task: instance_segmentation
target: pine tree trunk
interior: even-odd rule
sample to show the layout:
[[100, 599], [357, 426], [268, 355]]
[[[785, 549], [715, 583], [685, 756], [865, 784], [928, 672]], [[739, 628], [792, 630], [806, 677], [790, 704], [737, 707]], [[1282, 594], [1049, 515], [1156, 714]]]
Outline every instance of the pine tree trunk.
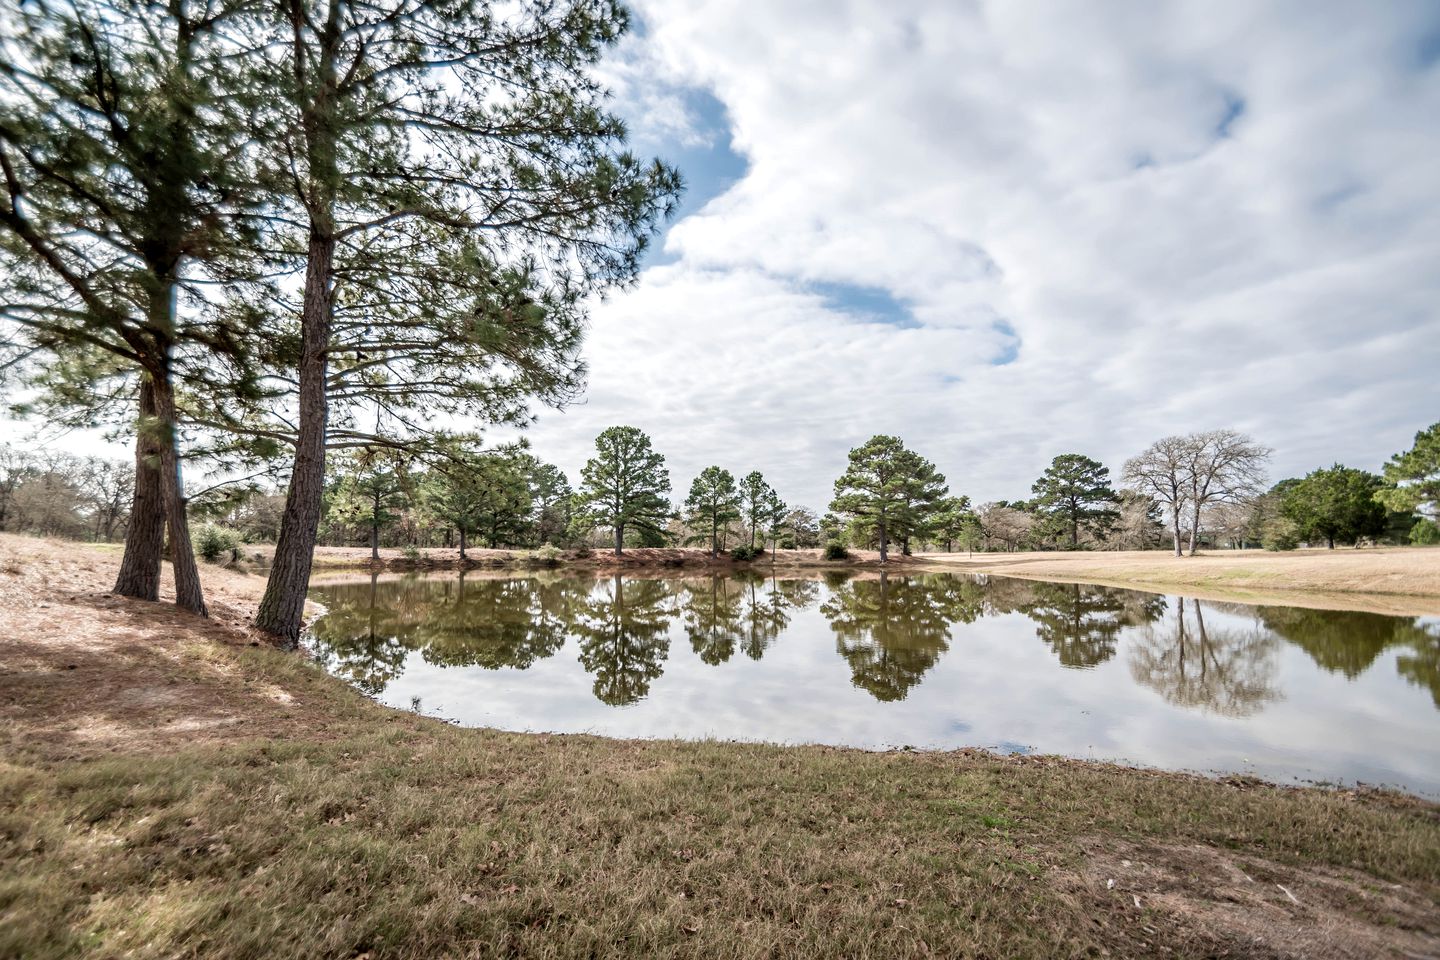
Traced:
[[298, 641], [319, 521], [323, 506], [325, 451], [328, 410], [326, 384], [332, 305], [331, 277], [334, 249], [334, 236], [312, 229], [302, 319], [302, 351], [299, 368], [299, 420], [294, 462], [272, 568], [256, 619], [256, 625], [293, 646]]
[[887, 535], [883, 522], [879, 528], [879, 548], [880, 562], [885, 563], [888, 559], [888, 553], [887, 548], [888, 544]]
[[466, 531], [462, 525], [459, 530], [459, 554], [462, 561], [467, 558], [467, 544]]
[[208, 615], [188, 527], [181, 469], [178, 451], [178, 431], [173, 390], [167, 373], [154, 378], [153, 385], [157, 421], [160, 432], [160, 488], [168, 534], [177, 605], [203, 616]]
[[622, 555], [623, 537], [623, 525], [617, 524], [614, 529], [615, 540], [614, 543], [614, 554], [618, 556]]
[[142, 377], [139, 395], [139, 419], [136, 438], [136, 461], [131, 515], [126, 534], [124, 551], [114, 590], [119, 595], [152, 601], [158, 600], [160, 575], [164, 545], [165, 523], [159, 468], [160, 451], [158, 439], [154, 432], [155, 403], [153, 387], [148, 377]]

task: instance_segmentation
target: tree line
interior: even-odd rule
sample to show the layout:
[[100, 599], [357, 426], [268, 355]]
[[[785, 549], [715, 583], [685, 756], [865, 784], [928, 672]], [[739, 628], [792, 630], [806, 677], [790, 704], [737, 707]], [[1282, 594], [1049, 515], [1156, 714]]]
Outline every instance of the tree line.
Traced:
[[585, 371], [578, 352], [589, 297], [633, 280], [648, 239], [678, 201], [682, 178], [664, 162], [634, 156], [591, 68], [629, 27], [628, 12], [612, 0], [522, 0], [499, 7], [477, 0], [184, 0], [159, 6], [139, 0], [58, 0], [0, 10], [0, 324], [0, 367], [17, 413], [65, 425], [109, 428], [135, 443], [134, 471], [117, 594], [152, 600], [158, 596], [162, 553], [169, 550], [179, 606], [206, 613], [189, 531], [184, 473], [205, 467], [226, 476], [288, 475], [274, 561], [256, 623], [288, 641], [296, 639], [326, 492], [329, 455], [388, 453], [446, 463], [479, 440], [439, 429], [447, 422], [524, 423], [533, 402], [560, 407], [578, 395]]
[[876, 549], [884, 560], [895, 545], [906, 555], [916, 550], [1156, 549], [1167, 538], [1177, 556], [1206, 546], [1293, 548], [1301, 543], [1440, 542], [1434, 514], [1440, 495], [1440, 423], [1417, 434], [1414, 447], [1391, 458], [1383, 476], [1337, 465], [1269, 485], [1263, 472], [1271, 451], [1240, 432], [1220, 430], [1162, 439], [1125, 463], [1118, 490], [1105, 464], [1078, 453], [1057, 455], [1032, 485], [1029, 499], [973, 505], [966, 495], [953, 495], [937, 466], [893, 436], [877, 436], [851, 450], [826, 514], [788, 504], [757, 469], [739, 476], [718, 464], [705, 467], [693, 478], [683, 499], [673, 503], [669, 470], [646, 433], [630, 425], [603, 430], [574, 490], [560, 468], [537, 459], [523, 446], [494, 451], [455, 470], [444, 466], [410, 478], [392, 466], [376, 471], [373, 459], [353, 458], [331, 481], [326, 529], [343, 533], [345, 521], [360, 518], [374, 548], [386, 528], [399, 528], [405, 544], [431, 545], [439, 532], [448, 546], [455, 535], [463, 553], [468, 535], [493, 546], [607, 545], [618, 555], [628, 546], [700, 545], [713, 557], [729, 549], [737, 559], [751, 559], [765, 548]]

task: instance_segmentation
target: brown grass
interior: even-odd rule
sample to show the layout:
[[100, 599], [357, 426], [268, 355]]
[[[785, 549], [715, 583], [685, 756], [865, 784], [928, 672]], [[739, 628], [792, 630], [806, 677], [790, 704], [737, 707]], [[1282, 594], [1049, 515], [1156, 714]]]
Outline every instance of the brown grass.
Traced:
[[1361, 610], [1411, 616], [1440, 614], [1440, 547], [1391, 547], [1283, 552], [1256, 550], [1203, 552], [1193, 557], [1177, 558], [1167, 552], [1045, 552], [1002, 554], [927, 554], [921, 559], [955, 571], [1102, 584], [1167, 592], [1183, 587], [1187, 594], [1209, 599]]
[[299, 657], [256, 646], [243, 622], [261, 581], [206, 567], [216, 622], [105, 595], [115, 554], [0, 535], [0, 957], [22, 957], [752, 957], [1425, 956], [1440, 950], [1440, 809], [1400, 794], [1284, 788], [1049, 758], [999, 757], [972, 751], [917, 754], [719, 743], [640, 742], [460, 729], [372, 704]]

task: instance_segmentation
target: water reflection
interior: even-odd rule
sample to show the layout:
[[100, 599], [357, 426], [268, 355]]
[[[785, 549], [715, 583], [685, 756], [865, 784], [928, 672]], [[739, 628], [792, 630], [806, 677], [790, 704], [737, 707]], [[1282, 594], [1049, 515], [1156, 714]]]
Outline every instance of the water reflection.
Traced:
[[636, 702], [647, 695], [651, 682], [663, 674], [663, 664], [669, 649], [668, 627], [671, 616], [671, 594], [668, 581], [659, 580], [628, 580], [617, 574], [582, 602], [570, 627], [580, 642], [580, 662], [594, 678], [593, 691], [597, 699], [612, 706], [621, 706]]
[[[365, 580], [312, 591], [330, 611], [313, 626], [313, 647], [327, 668], [369, 693], [403, 705], [409, 698], [519, 729], [609, 729], [610, 706], [640, 711], [634, 735], [741, 735], [848, 742], [1016, 743], [1051, 749], [1089, 751], [1108, 742], [1115, 756], [1139, 756], [1146, 737], [1165, 763], [1187, 751], [1205, 756], [1224, 741], [1242, 758], [1288, 743], [1299, 758], [1349, 738], [1349, 768], [1369, 770], [1388, 739], [1440, 738], [1440, 621], [1361, 613], [1228, 604], [1082, 585], [942, 575], [832, 575], [816, 580], [760, 576], [589, 577], [550, 572], [521, 578], [474, 571], [468, 575]], [[1121, 700], [1133, 719], [1124, 736], [1087, 727]], [[1271, 725], [1199, 732], [1199, 717], [1256, 723], [1273, 712]], [[1427, 692], [1424, 717], [1393, 707], [1408, 687]], [[1299, 746], [1312, 733], [1327, 746]], [[1385, 695], [1360, 694], [1380, 682]], [[932, 733], [911, 736], [917, 724]]]
[[1167, 702], [1235, 717], [1250, 715], [1282, 696], [1278, 687], [1276, 655], [1278, 637], [1257, 626], [1207, 628], [1203, 603], [1191, 600], [1187, 616], [1186, 598], [1178, 598], [1175, 618], [1145, 627], [1129, 654], [1130, 671], [1136, 681], [1159, 692]]

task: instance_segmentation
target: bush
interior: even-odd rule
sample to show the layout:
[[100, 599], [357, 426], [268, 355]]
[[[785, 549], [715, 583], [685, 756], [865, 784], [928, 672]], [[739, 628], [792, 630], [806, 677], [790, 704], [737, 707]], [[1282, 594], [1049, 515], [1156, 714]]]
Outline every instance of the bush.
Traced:
[[210, 563], [233, 562], [239, 559], [242, 538], [239, 532], [216, 524], [206, 523], [198, 527], [192, 534], [192, 543], [196, 552], [201, 558]]
[[823, 555], [825, 560], [844, 560], [848, 559], [850, 555], [844, 545], [837, 541], [831, 541], [826, 544]]
[[1264, 526], [1261, 533], [1261, 543], [1266, 550], [1277, 551], [1295, 550], [1299, 545], [1300, 539], [1298, 527], [1291, 521], [1281, 518], [1269, 520]]
[[746, 562], [753, 561], [764, 553], [763, 548], [754, 546], [742, 545], [731, 550], [730, 555], [735, 561]]
[[1440, 545], [1440, 525], [1433, 521], [1422, 517], [1414, 524], [1409, 533], [1409, 542], [1416, 545]]
[[418, 563], [422, 557], [421, 552], [414, 544], [403, 547], [402, 553], [406, 560], [412, 563]]
[[593, 551], [588, 542], [582, 541], [575, 548], [574, 553], [575, 557], [582, 559], [588, 558], [593, 555]]
[[536, 562], [548, 567], [553, 567], [558, 566], [562, 552], [561, 550], [552, 544], [544, 544], [534, 552], [533, 557]]

